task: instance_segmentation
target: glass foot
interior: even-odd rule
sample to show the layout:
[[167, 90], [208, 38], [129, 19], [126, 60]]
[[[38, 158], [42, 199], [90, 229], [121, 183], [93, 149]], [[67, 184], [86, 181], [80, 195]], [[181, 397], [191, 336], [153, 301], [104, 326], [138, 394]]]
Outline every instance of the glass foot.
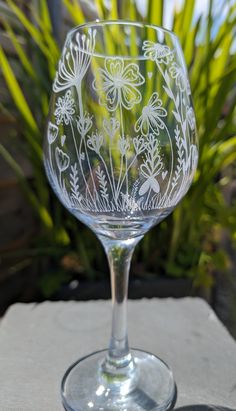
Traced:
[[160, 411], [169, 410], [174, 406], [176, 398], [176, 388], [171, 370], [168, 367], [164, 362], [152, 354], [139, 350], [131, 350], [136, 368], [137, 378], [135, 387], [129, 392], [125, 393], [125, 388], [126, 382], [121, 381], [120, 385], [121, 389], [117, 390], [117, 380], [115, 385], [113, 382], [103, 378], [101, 371], [101, 367], [108, 350], [104, 350], [92, 354], [83, 358], [71, 366], [67, 371], [62, 380], [62, 397], [63, 405], [66, 411], [148, 411]]

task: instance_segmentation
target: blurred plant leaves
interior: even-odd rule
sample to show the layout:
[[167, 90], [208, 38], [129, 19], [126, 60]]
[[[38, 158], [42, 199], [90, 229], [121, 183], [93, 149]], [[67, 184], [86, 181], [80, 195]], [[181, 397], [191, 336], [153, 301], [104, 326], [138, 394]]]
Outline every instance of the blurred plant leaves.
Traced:
[[[146, 235], [142, 243], [138, 246], [136, 259], [142, 259], [145, 264], [145, 271], [161, 271], [168, 275], [191, 277], [196, 285], [212, 286], [214, 279], [213, 273], [216, 268], [225, 271], [228, 267], [228, 258], [219, 246], [219, 232], [223, 229], [229, 230], [232, 241], [236, 241], [236, 204], [227, 204], [222, 193], [221, 179], [225, 169], [235, 167], [236, 151], [236, 132], [235, 107], [236, 103], [235, 80], [236, 61], [235, 48], [236, 18], [236, 3], [224, 2], [224, 9], [216, 12], [215, 1], [209, 0], [207, 15], [196, 15], [196, 2], [192, 0], [185, 0], [181, 7], [173, 9], [173, 21], [172, 28], [179, 38], [183, 49], [189, 73], [198, 126], [200, 150], [199, 165], [194, 182], [189, 192], [171, 216]], [[7, 0], [7, 6], [3, 8], [1, 20], [6, 34], [16, 50], [17, 60], [0, 48], [0, 61], [3, 74], [11, 96], [12, 112], [16, 106], [18, 118], [21, 122], [21, 133], [26, 142], [28, 154], [33, 167], [35, 180], [33, 189], [29, 187], [23, 173], [4, 147], [0, 146], [0, 153], [15, 171], [30, 202], [43, 226], [47, 230], [44, 237], [49, 243], [52, 239], [66, 247], [71, 242], [81, 258], [82, 265], [91, 277], [96, 275], [98, 269], [93, 270], [92, 265], [97, 259], [99, 270], [103, 271], [105, 258], [94, 239], [90, 238], [85, 228], [77, 230], [69, 215], [63, 209], [45, 182], [44, 170], [41, 163], [42, 153], [42, 137], [38, 132], [44, 127], [48, 106], [50, 85], [55, 72], [59, 53], [59, 48], [53, 36], [53, 29], [46, 0], [39, 0], [37, 9], [32, 6], [27, 15], [11, 0]], [[158, 25], [163, 25], [166, 0], [147, 0], [146, 15], [141, 15], [135, 0], [105, 2], [101, 0], [95, 0], [94, 4], [98, 19], [125, 19], [145, 21]], [[62, 0], [73, 25], [87, 22], [86, 7], [76, 0]], [[52, 278], [44, 281], [42, 286], [46, 293], [55, 289], [66, 278], [63, 272], [57, 283], [53, 273]], [[122, 38], [114, 30], [106, 41], [105, 48], [111, 52], [116, 48], [116, 41], [122, 42]], [[18, 79], [18, 72], [13, 69], [20, 64], [24, 71], [22, 77]], [[137, 47], [134, 32], [133, 36], [132, 47]], [[84, 238], [89, 245], [92, 241], [92, 247], [84, 247]], [[19, 36], [24, 39], [24, 46], [18, 41]], [[224, 19], [219, 19], [219, 13], [224, 14]]]
[[[34, 118], [24, 96], [24, 95], [11, 67], [5, 54], [1, 46], [0, 47], [0, 61], [2, 72], [10, 92], [15, 103], [22, 116], [33, 132], [38, 132], [38, 128]], [[34, 145], [33, 140], [32, 143]]]

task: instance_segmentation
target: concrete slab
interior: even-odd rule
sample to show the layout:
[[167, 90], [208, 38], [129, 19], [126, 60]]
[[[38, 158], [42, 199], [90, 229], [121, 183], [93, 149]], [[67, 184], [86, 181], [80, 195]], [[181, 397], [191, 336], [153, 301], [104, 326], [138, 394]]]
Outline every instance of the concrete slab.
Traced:
[[[63, 411], [60, 399], [60, 384], [62, 376], [68, 366], [82, 356], [106, 347], [109, 339], [111, 310], [109, 301], [90, 301], [86, 302], [47, 302], [40, 304], [16, 304], [10, 307], [0, 325], [0, 411]], [[172, 299], [128, 301], [129, 337], [131, 346], [152, 352], [167, 362], [174, 372], [178, 390], [178, 398], [175, 409], [179, 411], [236, 411], [236, 343], [206, 303], [200, 299], [187, 298], [178, 300]]]

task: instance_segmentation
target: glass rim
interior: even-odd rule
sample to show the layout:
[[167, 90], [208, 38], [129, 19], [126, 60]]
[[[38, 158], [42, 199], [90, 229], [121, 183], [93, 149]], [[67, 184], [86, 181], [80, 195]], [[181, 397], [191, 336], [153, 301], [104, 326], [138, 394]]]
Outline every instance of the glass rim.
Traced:
[[[173, 38], [173, 42], [179, 44], [179, 40], [176, 34], [172, 31], [161, 26], [144, 22], [132, 20], [118, 19], [112, 19], [104, 20], [96, 19], [96, 20], [88, 22], [78, 25], [74, 26], [73, 28], [69, 30], [66, 39], [67, 41], [69, 36], [70, 37], [77, 31], [81, 29], [88, 28], [95, 29], [100, 26], [100, 27], [117, 24], [118, 25], [139, 27], [143, 29], [149, 28], [156, 31], [160, 31], [170, 36], [170, 38]], [[149, 59], [142, 54], [132, 55], [133, 56], [127, 55], [123, 55], [119, 54], [109, 55], [101, 53], [93, 52], [93, 57], [108, 58], [106, 57], [113, 58], [133, 59], [140, 60], [147, 60]], [[91, 53], [86, 52], [87, 55]]]

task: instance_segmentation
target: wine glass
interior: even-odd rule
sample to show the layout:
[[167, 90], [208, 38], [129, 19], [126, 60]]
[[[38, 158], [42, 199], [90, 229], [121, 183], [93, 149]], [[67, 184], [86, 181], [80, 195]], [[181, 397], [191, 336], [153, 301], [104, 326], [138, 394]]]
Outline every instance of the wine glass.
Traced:
[[112, 290], [112, 332], [108, 350], [98, 351], [78, 361], [70, 367], [63, 378], [61, 391], [64, 408], [68, 411], [82, 411], [91, 410], [116, 411], [166, 410], [173, 405], [176, 391], [172, 372], [165, 363], [154, 355], [140, 350], [129, 350], [127, 333], [126, 312], [128, 277], [131, 257], [135, 246], [149, 229], [166, 217], [177, 205], [190, 187], [197, 164], [198, 154], [196, 125], [189, 82], [183, 55], [177, 38], [174, 33], [159, 27], [136, 22], [114, 21], [99, 21], [79, 26], [70, 31], [65, 42], [54, 81], [44, 146], [44, 163], [49, 182], [63, 205], [76, 217], [94, 231], [104, 247], [110, 266]]

